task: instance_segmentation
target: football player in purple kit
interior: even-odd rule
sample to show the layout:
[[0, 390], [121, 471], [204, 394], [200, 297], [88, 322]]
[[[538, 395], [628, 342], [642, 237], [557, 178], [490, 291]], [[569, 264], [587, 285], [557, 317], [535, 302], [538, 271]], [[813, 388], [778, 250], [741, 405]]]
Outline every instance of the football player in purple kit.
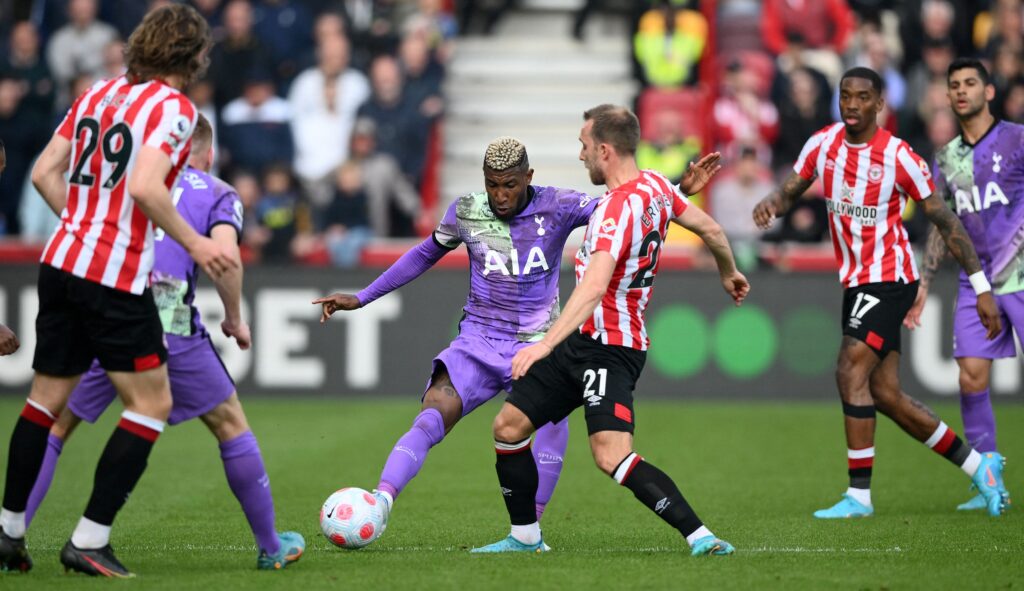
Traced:
[[[989, 378], [993, 359], [1016, 357], [1014, 331], [1019, 339], [1024, 338], [1024, 126], [995, 119], [988, 107], [996, 92], [985, 66], [977, 59], [959, 58], [948, 67], [947, 92], [950, 104], [960, 124], [961, 133], [937, 152], [934, 173], [936, 187], [960, 218], [978, 254], [984, 270], [969, 277], [961, 271], [954, 320], [954, 356], [959, 366], [960, 397], [964, 431], [970, 445], [980, 452], [996, 452], [996, 425], [989, 394]], [[909, 329], [919, 325], [929, 285], [948, 249], [934, 228], [928, 238], [920, 287], [915, 303], [904, 322]], [[1002, 330], [993, 340], [986, 340], [986, 331], [973, 311], [976, 299], [974, 284], [991, 285], [1001, 316]], [[986, 509], [985, 499], [979, 494], [959, 506], [959, 510]]]
[[[542, 338], [559, 314], [559, 269], [566, 240], [574, 229], [586, 225], [597, 201], [586, 194], [571, 190], [531, 185], [533, 176], [525, 146], [515, 138], [500, 137], [487, 146], [483, 166], [486, 191], [464, 195], [453, 202], [432, 235], [403, 256], [368, 287], [354, 295], [336, 293], [313, 301], [323, 306], [322, 323], [338, 310], [355, 310], [412, 281], [437, 263], [443, 256], [465, 242], [470, 256], [470, 288], [457, 338], [433, 360], [433, 369], [422, 399], [422, 407], [410, 430], [397, 441], [385, 464], [375, 494], [384, 501], [389, 514], [397, 494], [417, 475], [431, 448], [439, 443], [461, 418], [511, 386], [510, 361], [519, 349]], [[536, 498], [538, 520], [552, 494], [559, 475], [568, 438], [566, 420], [539, 430], [533, 451], [540, 470], [540, 484]]]
[[[158, 229], [155, 236], [155, 263], [150, 282], [164, 330], [168, 353], [168, 368], [173, 404], [168, 423], [172, 425], [199, 417], [218, 440], [228, 484], [242, 506], [259, 548], [257, 569], [280, 569], [299, 559], [306, 545], [301, 535], [295, 532], [277, 533], [271, 491], [258, 443], [250, 429], [230, 376], [218, 355], [194, 305], [198, 266], [181, 246]], [[220, 327], [225, 335], [234, 339], [241, 350], [250, 348], [250, 329], [241, 316], [242, 273], [238, 248], [243, 218], [242, 205], [233, 187], [208, 174], [213, 162], [212, 127], [201, 114], [192, 137], [192, 150], [188, 165], [171, 196], [180, 214], [199, 232], [233, 251], [237, 266], [214, 281], [226, 315]], [[50, 486], [62, 447], [81, 421], [95, 422], [116, 398], [116, 391], [103, 369], [95, 361], [71, 395], [68, 404], [51, 430], [46, 455], [28, 502], [25, 523], [30, 522]]]

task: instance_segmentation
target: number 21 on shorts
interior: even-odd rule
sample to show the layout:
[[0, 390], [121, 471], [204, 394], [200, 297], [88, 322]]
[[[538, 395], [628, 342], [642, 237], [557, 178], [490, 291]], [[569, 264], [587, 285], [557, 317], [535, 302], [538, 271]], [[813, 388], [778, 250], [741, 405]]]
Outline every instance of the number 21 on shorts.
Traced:
[[[583, 375], [584, 387], [583, 396], [590, 406], [595, 406], [599, 405], [605, 396], [607, 373], [607, 369], [603, 368], [596, 369], [586, 369]], [[596, 381], [596, 391], [594, 388]]]

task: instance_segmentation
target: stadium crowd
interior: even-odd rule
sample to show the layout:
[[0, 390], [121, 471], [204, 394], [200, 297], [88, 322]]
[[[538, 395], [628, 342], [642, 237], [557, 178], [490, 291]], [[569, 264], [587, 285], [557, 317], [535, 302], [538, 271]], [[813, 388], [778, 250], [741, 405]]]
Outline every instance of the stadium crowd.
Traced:
[[[432, 148], [445, 113], [444, 72], [459, 34], [491, 34], [501, 15], [516, 3], [502, 0], [482, 9], [471, 0], [192, 0], [192, 4], [210, 21], [215, 37], [207, 76], [189, 90], [190, 98], [214, 124], [218, 151], [217, 173], [235, 186], [248, 212], [243, 242], [257, 261], [328, 260], [339, 266], [356, 266], [364, 245], [376, 238], [416, 236], [432, 228], [438, 214], [420, 196], [437, 189]], [[883, 125], [904, 137], [927, 159], [958, 131], [945, 96], [945, 69], [955, 56], [980, 56], [990, 64], [998, 94], [992, 108], [1000, 118], [1024, 122], [1024, 5], [1021, 0], [648, 0], [620, 3], [586, 0], [565, 35], [584, 38], [584, 22], [594, 10], [628, 9], [636, 76], [643, 89], [635, 102], [644, 133], [637, 161], [678, 181], [694, 156], [716, 148], [725, 155], [726, 169], [709, 191], [704, 203], [727, 229], [745, 269], [758, 264], [764, 242], [822, 243], [827, 237], [824, 203], [816, 189], [768, 235], [756, 229], [748, 212], [795, 159], [807, 136], [837, 118], [836, 84], [844, 68], [864, 64], [884, 74], [887, 104]], [[36, 0], [3, 12], [0, 58], [0, 136], [7, 145], [7, 168], [0, 180], [0, 236], [36, 243], [46, 240], [56, 220], [28, 182], [27, 170], [72, 99], [94, 82], [123, 72], [123, 41], [147, 10], [168, 0]], [[922, 240], [925, 222], [912, 206], [906, 214], [912, 241]]]

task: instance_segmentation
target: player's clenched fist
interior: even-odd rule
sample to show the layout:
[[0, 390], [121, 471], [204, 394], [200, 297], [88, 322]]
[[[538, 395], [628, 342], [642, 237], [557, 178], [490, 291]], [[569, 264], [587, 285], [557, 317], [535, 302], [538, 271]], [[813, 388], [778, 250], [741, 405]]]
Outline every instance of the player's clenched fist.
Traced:
[[315, 305], [322, 304], [322, 310], [321, 323], [326, 322], [333, 313], [340, 310], [348, 311], [359, 309], [361, 305], [357, 297], [350, 294], [335, 293], [331, 295], [317, 299], [312, 302]]
[[772, 224], [777, 214], [778, 206], [774, 197], [766, 197], [759, 202], [755, 207], [753, 211], [753, 218], [759, 229], [768, 229]]
[[20, 346], [18, 339], [14, 332], [2, 324], [0, 324], [0, 355], [10, 355], [17, 351]]

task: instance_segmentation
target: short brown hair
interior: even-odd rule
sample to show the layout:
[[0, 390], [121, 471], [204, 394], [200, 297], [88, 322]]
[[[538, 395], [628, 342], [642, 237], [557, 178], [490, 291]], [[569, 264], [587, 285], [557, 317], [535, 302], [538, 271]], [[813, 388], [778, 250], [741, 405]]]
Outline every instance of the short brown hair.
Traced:
[[607, 104], [602, 104], [584, 112], [584, 121], [593, 121], [591, 134], [596, 142], [610, 144], [619, 155], [635, 155], [640, 136], [640, 129], [639, 122], [635, 114], [625, 107]]
[[192, 144], [192, 153], [195, 154], [201, 150], [206, 152], [213, 143], [213, 132], [212, 127], [209, 121], [204, 115], [200, 113], [197, 118], [197, 122], [191, 138]]
[[192, 6], [173, 4], [150, 11], [129, 37], [125, 53], [128, 76], [138, 83], [169, 75], [182, 75], [188, 84], [199, 76], [206, 67], [206, 60], [202, 52], [211, 45], [210, 29], [206, 21]]

